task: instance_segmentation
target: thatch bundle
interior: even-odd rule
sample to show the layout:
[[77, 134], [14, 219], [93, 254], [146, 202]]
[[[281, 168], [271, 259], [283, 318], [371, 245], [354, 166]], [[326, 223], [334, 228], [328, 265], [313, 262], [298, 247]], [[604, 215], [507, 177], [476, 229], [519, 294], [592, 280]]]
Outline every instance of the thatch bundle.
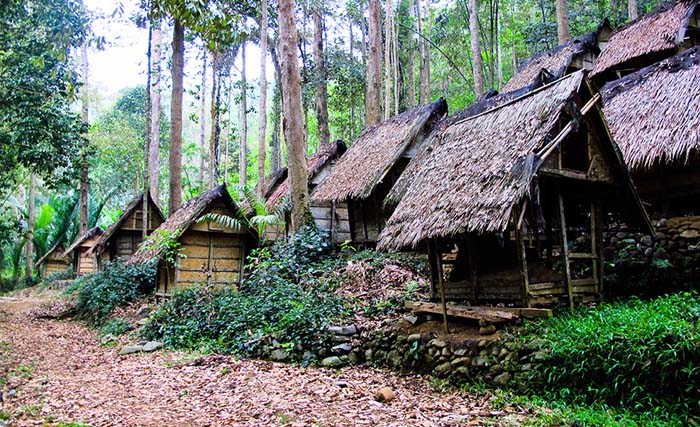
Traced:
[[618, 144], [631, 171], [638, 172], [666, 163], [682, 164], [700, 153], [700, 48], [693, 48], [681, 54], [641, 70], [622, 79], [609, 83], [602, 89], [605, 116], [615, 140]]
[[482, 233], [504, 231], [508, 225], [513, 208], [527, 195], [534, 169], [526, 167], [535, 152], [545, 144], [545, 140], [559, 120], [562, 110], [577, 92], [583, 80], [583, 72], [576, 72], [552, 84], [479, 115], [451, 124], [435, 135], [428, 154], [414, 180], [401, 200], [380, 237], [379, 247], [397, 249], [416, 246], [425, 239], [450, 236], [467, 232]]
[[316, 189], [312, 195], [313, 199], [319, 201], [331, 201], [340, 202], [350, 198], [357, 199], [366, 199], [404, 152], [420, 133], [424, 131], [427, 124], [437, 122], [447, 111], [447, 104], [443, 98], [430, 104], [415, 108], [369, 128], [353, 144], [338, 162], [329, 176]]
[[655, 53], [675, 49], [683, 43], [689, 20], [698, 5], [698, 0], [679, 0], [663, 6], [616, 30], [608, 44], [599, 57], [591, 76], [595, 76], [624, 63], [631, 60]]
[[[307, 162], [308, 166], [309, 182], [330, 162], [336, 160], [347, 150], [344, 141], [338, 140], [328, 144], [310, 157]], [[272, 186], [266, 198], [266, 208], [271, 211], [286, 199], [289, 193], [289, 181], [286, 172], [282, 178]]]

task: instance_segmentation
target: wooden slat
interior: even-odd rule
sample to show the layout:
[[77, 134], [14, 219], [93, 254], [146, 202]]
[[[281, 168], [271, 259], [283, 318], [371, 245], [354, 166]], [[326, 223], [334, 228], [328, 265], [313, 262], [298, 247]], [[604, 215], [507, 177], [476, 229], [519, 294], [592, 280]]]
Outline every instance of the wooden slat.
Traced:
[[595, 260], [596, 258], [596, 254], [590, 253], [582, 253], [573, 252], [569, 253], [569, 258], [572, 259], [590, 259]]
[[592, 278], [586, 278], [582, 279], [572, 279], [570, 283], [574, 286], [584, 286], [597, 285], [598, 283], [596, 279]]
[[[517, 314], [501, 310], [482, 307], [476, 307], [456, 306], [450, 305], [446, 307], [447, 316], [450, 316], [475, 320], [483, 320], [492, 323], [497, 323], [511, 321], [519, 317]], [[443, 313], [443, 309], [439, 304], [431, 303], [406, 301], [405, 307], [416, 312], [421, 312], [439, 314]]]

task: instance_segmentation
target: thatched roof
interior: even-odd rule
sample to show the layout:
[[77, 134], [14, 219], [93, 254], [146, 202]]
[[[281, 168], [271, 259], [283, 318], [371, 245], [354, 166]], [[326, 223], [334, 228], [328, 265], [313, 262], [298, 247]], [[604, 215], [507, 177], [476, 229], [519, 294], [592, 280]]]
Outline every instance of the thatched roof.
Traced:
[[[120, 217], [104, 231], [100, 238], [90, 249], [89, 253], [101, 254], [107, 247], [114, 234], [120, 229], [126, 219], [140, 207], [143, 205], [143, 192], [133, 199], [127, 206]], [[155, 213], [162, 221], [166, 220], [160, 209], [151, 196], [149, 191], [149, 199], [150, 203], [149, 210], [149, 215], [154, 214], [150, 211], [151, 207], [155, 207]]]
[[598, 75], [632, 60], [656, 53], [675, 49], [683, 43], [688, 25], [689, 20], [698, 4], [699, 0], [678, 0], [658, 8], [648, 14], [643, 16], [616, 30], [605, 49], [601, 52], [591, 76]]
[[[571, 65], [576, 56], [591, 50], [597, 50], [597, 35], [598, 31], [594, 31], [536, 56], [522, 63], [517, 72], [508, 82], [503, 88], [503, 92], [508, 92], [527, 87], [533, 89], [560, 78], [564, 76]], [[601, 27], [608, 25], [606, 21]]]
[[73, 250], [85, 242], [85, 241], [94, 237], [97, 235], [102, 235], [104, 231], [100, 226], [95, 226], [84, 233], [83, 235], [78, 237], [65, 251], [63, 255], [68, 257]]
[[[159, 227], [152, 234], [152, 236], [160, 236], [165, 233], [175, 239], [179, 239], [180, 235], [198, 220], [215, 201], [222, 201], [235, 212], [240, 212], [240, 210], [231, 197], [225, 185], [221, 185], [213, 189], [204, 192], [198, 196], [188, 201], [177, 210]], [[154, 237], [151, 237], [142, 244], [142, 248], [149, 248], [145, 250], [140, 249], [130, 258], [129, 263], [145, 263], [154, 259], [160, 259], [164, 254], [165, 249], [160, 245], [152, 245]], [[251, 230], [247, 229], [243, 231], [253, 234]]]
[[62, 244], [61, 242], [58, 242], [42, 256], [39, 260], [35, 262], [34, 267], [34, 268], [38, 269], [41, 265], [52, 253], [57, 252], [61, 255], [61, 257], [68, 259]]
[[528, 194], [533, 171], [527, 167], [527, 161], [545, 142], [545, 138], [553, 131], [563, 109], [576, 94], [583, 80], [583, 72], [576, 72], [550, 85], [482, 114], [454, 123], [435, 136], [429, 158], [424, 162], [419, 173], [392, 215], [380, 237], [379, 246], [385, 248], [415, 247], [427, 238], [445, 237], [468, 232], [483, 233], [504, 231], [509, 223], [512, 209]]
[[633, 171], [647, 170], [664, 163], [684, 164], [692, 157], [700, 154], [700, 48], [693, 48], [681, 54], [641, 70], [624, 78], [610, 83], [603, 87], [604, 109], [606, 118], [614, 138], [618, 144], [629, 167]]
[[383, 122], [368, 128], [340, 159], [329, 176], [316, 189], [312, 195], [313, 199], [321, 201], [343, 201], [349, 198], [358, 199], [366, 199], [404, 153], [419, 133], [425, 131], [447, 113], [447, 104], [443, 98], [430, 104], [418, 107], [391, 118]]
[[[328, 144], [310, 157], [308, 160], [309, 182], [330, 162], [336, 160], [345, 153], [347, 147], [343, 141], [339, 140]], [[269, 212], [279, 205], [289, 195], [289, 181], [286, 173], [283, 173], [284, 178], [273, 184], [269, 191], [270, 192], [266, 197], [266, 206]]]

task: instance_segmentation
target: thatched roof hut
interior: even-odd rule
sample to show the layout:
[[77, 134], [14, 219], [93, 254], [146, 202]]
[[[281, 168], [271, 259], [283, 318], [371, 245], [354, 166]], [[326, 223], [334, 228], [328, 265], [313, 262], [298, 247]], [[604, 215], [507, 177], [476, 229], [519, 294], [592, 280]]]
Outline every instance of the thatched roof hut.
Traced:
[[[700, 174], [695, 173], [700, 164], [700, 48], [692, 48], [678, 55], [643, 69], [626, 77], [607, 84], [602, 90], [605, 115], [613, 135], [643, 195], [654, 199], [670, 196], [674, 193], [697, 194], [700, 182]], [[670, 180], [662, 187], [658, 187], [665, 180]], [[699, 176], [691, 178], [688, 173]]]
[[92, 247], [97, 241], [104, 231], [101, 227], [95, 226], [87, 231], [76, 239], [64, 252], [62, 256], [72, 257], [74, 266], [74, 271], [77, 276], [81, 276], [85, 274], [93, 272], [97, 270], [97, 261], [94, 255], [91, 255], [89, 252]]
[[[107, 229], [100, 237], [88, 253], [88, 255], [94, 254], [100, 262], [112, 260], [118, 257], [128, 259], [135, 253], [143, 239], [143, 215], [142, 211], [143, 205], [143, 192], [130, 201], [121, 216], [111, 225]], [[165, 218], [160, 209], [151, 196], [149, 191], [148, 221], [147, 233], [149, 234], [164, 222]]]
[[[257, 236], [254, 230], [247, 227], [230, 227], [225, 217], [236, 219], [242, 218], [243, 214], [233, 201], [225, 185], [220, 185], [188, 201], [168, 218], [161, 226], [157, 228], [130, 259], [128, 263], [144, 263], [158, 259], [158, 295], [169, 295], [176, 289], [199, 284], [224, 285], [235, 285], [241, 281], [246, 253], [257, 244]], [[169, 265], [163, 261], [167, 253], [167, 245], [162, 244], [163, 239], [174, 240], [180, 244], [175, 265]], [[222, 221], [216, 220], [218, 216]]]
[[[595, 299], [602, 291], [602, 215], [600, 208], [602, 199], [609, 203], [624, 201], [631, 218], [638, 221], [649, 231], [650, 226], [618, 149], [610, 139], [595, 95], [580, 71], [485, 112], [445, 126], [431, 136], [432, 141], [413, 181], [398, 204], [380, 237], [379, 247], [386, 249], [416, 248], [428, 242], [435, 283], [451, 279], [442, 276], [444, 259], [454, 247], [459, 247], [462, 254], [450, 260], [459, 290], [470, 289], [478, 294], [475, 298], [483, 300], [486, 292], [530, 304], [549, 303], [583, 297]], [[588, 228], [589, 247], [572, 255], [593, 263], [584, 271], [595, 272], [592, 277], [578, 278], [568, 271], [543, 274], [525, 259], [548, 258], [551, 267], [553, 254], [565, 253], [569, 245], [567, 234], [574, 222], [576, 231]], [[493, 277], [508, 268], [514, 270], [514, 275]], [[541, 241], [551, 242], [548, 251], [541, 251]], [[473, 266], [469, 280], [464, 279], [467, 265]], [[580, 214], [581, 209], [591, 210], [589, 216]], [[538, 286], [530, 290], [529, 280]], [[561, 243], [554, 245], [558, 233]]]
[[45, 279], [55, 272], [66, 272], [71, 264], [70, 257], [65, 253], [65, 249], [62, 243], [59, 242], [46, 252], [35, 264], [35, 269], [40, 269], [42, 279]]
[[602, 48], [607, 44], [612, 33], [612, 28], [606, 19], [597, 30], [533, 57], [521, 64], [517, 72], [502, 89], [503, 92], [509, 92], [526, 87], [530, 89], [534, 89], [548, 83], [558, 79], [571, 72], [583, 69], [592, 70], [594, 66]]
[[700, 0], [675, 0], [621, 27], [614, 32], [606, 48], [602, 51], [590, 76], [599, 81], [610, 81], [675, 54], [679, 51], [697, 45], [700, 41]]

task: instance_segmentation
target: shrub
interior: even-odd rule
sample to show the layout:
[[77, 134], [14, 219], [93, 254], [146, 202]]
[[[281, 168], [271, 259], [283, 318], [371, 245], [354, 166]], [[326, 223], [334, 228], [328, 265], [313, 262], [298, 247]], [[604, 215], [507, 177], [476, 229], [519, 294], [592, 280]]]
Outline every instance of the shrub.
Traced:
[[126, 265], [123, 260], [119, 259], [107, 264], [104, 270], [92, 273], [78, 278], [65, 292], [69, 292], [77, 289], [78, 294], [76, 307], [78, 315], [96, 325], [102, 325], [115, 308], [153, 291], [155, 284], [156, 270], [154, 264], [140, 265]]
[[581, 309], [574, 314], [564, 315], [530, 326], [528, 339], [540, 338], [543, 347], [549, 349], [539, 367], [540, 389], [553, 390], [559, 395], [583, 404], [596, 403], [618, 405], [637, 411], [669, 410], [673, 413], [700, 416], [700, 297], [695, 293], [686, 292], [649, 301], [634, 299], [624, 303], [604, 305], [594, 309]]
[[122, 318], [117, 317], [107, 321], [100, 331], [102, 336], [109, 335], [119, 336], [133, 329], [133, 327], [130, 322]]

